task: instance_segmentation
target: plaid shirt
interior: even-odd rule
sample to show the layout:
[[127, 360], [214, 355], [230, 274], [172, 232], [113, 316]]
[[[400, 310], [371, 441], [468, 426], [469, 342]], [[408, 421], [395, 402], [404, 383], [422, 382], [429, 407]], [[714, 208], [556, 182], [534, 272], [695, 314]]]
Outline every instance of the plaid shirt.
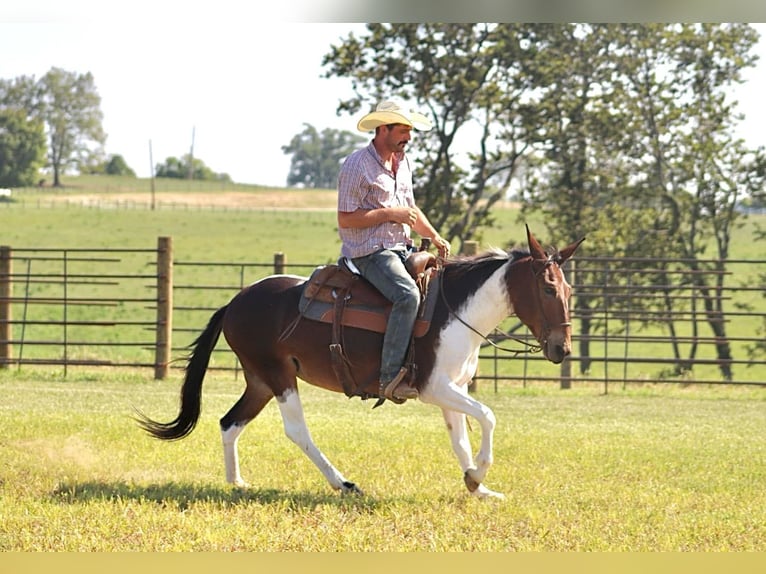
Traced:
[[[359, 209], [369, 210], [384, 207], [405, 206], [414, 207], [412, 176], [409, 161], [404, 153], [395, 154], [395, 160], [399, 161], [397, 172], [387, 169], [372, 143], [366, 147], [358, 150], [347, 157], [342, 166], [338, 181], [338, 212], [353, 212]], [[382, 249], [404, 249], [412, 244], [410, 226], [391, 222], [385, 222], [376, 226], [368, 228], [339, 228], [339, 233], [342, 244], [342, 255], [351, 258], [361, 257]]]

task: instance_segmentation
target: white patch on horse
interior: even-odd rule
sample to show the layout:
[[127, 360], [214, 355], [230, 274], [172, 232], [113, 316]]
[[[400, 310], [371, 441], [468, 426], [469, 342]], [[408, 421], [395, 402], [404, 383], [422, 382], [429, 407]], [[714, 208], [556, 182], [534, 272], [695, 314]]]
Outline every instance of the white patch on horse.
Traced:
[[424, 391], [429, 394], [433, 392], [437, 393], [440, 386], [449, 383], [466, 386], [476, 372], [480, 347], [483, 340], [478, 334], [467, 327], [460, 319], [481, 333], [487, 335], [504, 319], [511, 314], [512, 310], [505, 283], [506, 264], [502, 266], [472, 295], [458, 308], [454, 309], [441, 331], [437, 344], [437, 354], [431, 378], [425, 386]]
[[235, 424], [225, 430], [221, 430], [222, 441], [223, 445], [226, 477], [227, 482], [242, 487], [247, 486], [246, 482], [241, 478], [237, 445], [240, 434], [244, 431], [245, 425]]
[[305, 421], [302, 404], [297, 390], [289, 389], [282, 395], [276, 398], [283, 421], [284, 430], [287, 437], [297, 445], [319, 469], [334, 489], [346, 491], [351, 485], [316, 446], [313, 441]]
[[[483, 337], [465, 325], [464, 321], [483, 335], [488, 335], [512, 310], [505, 283], [506, 264], [500, 267], [479, 289], [457, 308], [440, 332], [435, 363], [430, 379], [421, 391], [420, 400], [441, 407], [450, 436], [452, 447], [467, 480], [478, 483], [478, 488], [471, 493], [479, 497], [503, 497], [499, 494], [481, 485], [493, 461], [493, 434], [497, 419], [491, 409], [468, 395], [466, 386], [476, 372], [480, 348]], [[482, 430], [481, 446], [474, 461], [465, 423], [465, 416], [470, 416], [479, 422]]]

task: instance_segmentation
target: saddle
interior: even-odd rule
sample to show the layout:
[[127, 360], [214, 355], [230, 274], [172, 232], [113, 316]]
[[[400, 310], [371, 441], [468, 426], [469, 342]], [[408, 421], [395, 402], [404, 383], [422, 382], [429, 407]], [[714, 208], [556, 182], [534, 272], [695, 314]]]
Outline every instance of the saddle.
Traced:
[[[377, 396], [377, 391], [369, 393], [359, 388], [350, 371], [350, 363], [343, 350], [343, 327], [351, 327], [381, 333], [385, 332], [392, 305], [376, 288], [357, 272], [353, 271], [346, 259], [341, 259], [338, 264], [317, 267], [305, 284], [299, 303], [300, 317], [333, 325], [330, 349], [333, 369], [348, 397], [359, 396], [364, 399]], [[440, 279], [440, 268], [434, 255], [424, 250], [414, 252], [406, 259], [405, 266], [417, 284], [421, 295], [419, 308], [413, 331], [412, 339], [421, 337], [428, 332], [438, 296], [438, 288], [433, 287]], [[412, 344], [407, 358], [410, 364], [413, 353]], [[410, 367], [413, 378], [415, 367], [413, 363]]]

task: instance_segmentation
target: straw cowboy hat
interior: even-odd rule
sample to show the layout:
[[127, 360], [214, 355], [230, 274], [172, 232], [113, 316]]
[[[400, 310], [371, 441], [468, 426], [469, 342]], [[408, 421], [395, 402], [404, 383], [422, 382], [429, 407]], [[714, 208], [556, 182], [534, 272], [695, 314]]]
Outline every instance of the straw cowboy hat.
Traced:
[[393, 124], [402, 124], [410, 126], [420, 131], [427, 131], [433, 128], [429, 119], [424, 115], [406, 108], [403, 103], [396, 101], [383, 101], [377, 105], [375, 111], [369, 113], [360, 119], [357, 125], [357, 129], [362, 132], [367, 132], [372, 131], [379, 126]]

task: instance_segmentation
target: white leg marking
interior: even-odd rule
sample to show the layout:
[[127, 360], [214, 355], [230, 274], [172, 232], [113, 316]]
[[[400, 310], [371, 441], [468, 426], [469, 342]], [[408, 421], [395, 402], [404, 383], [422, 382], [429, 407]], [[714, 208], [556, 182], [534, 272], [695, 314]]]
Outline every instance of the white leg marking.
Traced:
[[[454, 384], [451, 383], [439, 386], [441, 393], [435, 393], [433, 388], [429, 393], [421, 393], [420, 400], [440, 407], [444, 410], [453, 411], [469, 416], [478, 421], [482, 431], [481, 444], [475, 460], [475, 468], [464, 468], [476, 482], [482, 483], [493, 461], [493, 435], [496, 422], [494, 414], [490, 408], [475, 400]], [[455, 450], [462, 468], [465, 463], [459, 450]], [[455, 438], [452, 434], [453, 449], [455, 449]], [[464, 451], [459, 445], [459, 449]]]
[[227, 482], [243, 487], [248, 486], [240, 475], [240, 471], [237, 445], [239, 437], [245, 427], [236, 424], [225, 430], [221, 430], [224, 453], [224, 458]]
[[[462, 470], [480, 486], [471, 492], [480, 497], [499, 495], [481, 486], [493, 462], [493, 436], [496, 420], [491, 409], [468, 395], [467, 386], [477, 369], [480, 346], [483, 339], [459, 320], [452, 317], [440, 333], [436, 359], [431, 377], [421, 391], [420, 401], [441, 407], [447, 424], [451, 426], [450, 434], [452, 446]], [[454, 311], [459, 317], [481, 333], [487, 334], [512, 312], [510, 306], [504, 282], [505, 266], [501, 266], [463, 305]], [[464, 415], [474, 418], [480, 425], [482, 434], [480, 448], [474, 461], [471, 460], [471, 450], [466, 431]]]
[[334, 489], [346, 491], [356, 491], [356, 487], [347, 481], [343, 476], [329, 461], [313, 442], [305, 422], [302, 405], [297, 391], [289, 390], [282, 396], [277, 398], [279, 408], [282, 416], [285, 433], [310, 459], [322, 473]]
[[473, 459], [472, 450], [467, 431], [465, 414], [445, 409], [442, 409], [443, 416], [449, 433], [452, 447], [457, 458], [462, 471], [464, 472], [473, 466]]
[[505, 499], [505, 495], [501, 493], [493, 491], [489, 489], [482, 484], [480, 484], [478, 488], [473, 492], [471, 494], [472, 496], [483, 499], [490, 498]]

